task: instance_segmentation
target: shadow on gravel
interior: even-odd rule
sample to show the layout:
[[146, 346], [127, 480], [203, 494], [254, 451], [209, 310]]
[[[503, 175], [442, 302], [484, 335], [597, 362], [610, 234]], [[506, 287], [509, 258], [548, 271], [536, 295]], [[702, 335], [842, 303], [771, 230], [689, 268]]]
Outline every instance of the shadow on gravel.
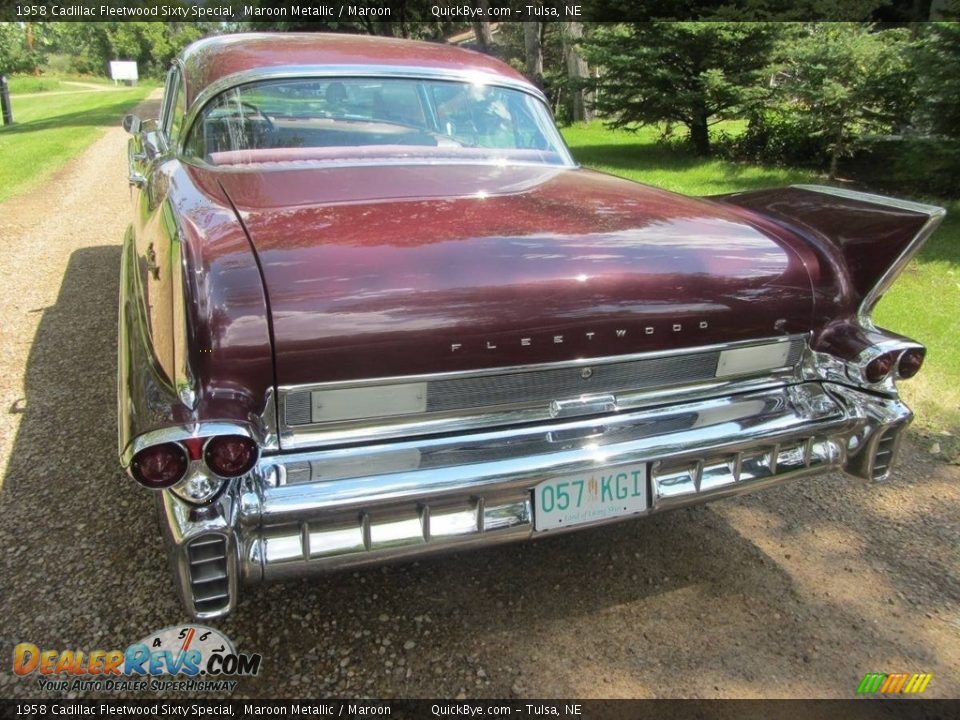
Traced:
[[[865, 658], [924, 657], [923, 641], [884, 627], [885, 617], [800, 587], [781, 557], [766, 555], [750, 535], [741, 534], [718, 510], [702, 507], [553, 539], [246, 590], [236, 614], [214, 624], [230, 634], [240, 650], [264, 654], [264, 672], [241, 682], [240, 694], [257, 697], [330, 695], [389, 697], [474, 695], [503, 696], [565, 688], [568, 696], [713, 694], [713, 687], [746, 694], [772, 693], [771, 678], [793, 678], [780, 694], [852, 694], [857, 672], [890, 670], [886, 667], [862, 667]], [[51, 648], [121, 648], [154, 630], [186, 621], [168, 572], [150, 495], [129, 482], [116, 463], [115, 368], [119, 246], [78, 250], [71, 257], [56, 304], [46, 309], [30, 352], [24, 402], [9, 410], [24, 413], [0, 493], [2, 645], [26, 640]], [[908, 594], [919, 579], [901, 558], [880, 558], [871, 547], [893, 542], [891, 524], [870, 505], [870, 493], [851, 493], [837, 476], [827, 476], [725, 506], [775, 517], [785, 535], [845, 524], [845, 516], [863, 516], [854, 530], [863, 540], [866, 562], [887, 563], [892, 587]], [[811, 562], [836, 574], [844, 571], [833, 552], [810, 544]], [[32, 681], [0, 678], [5, 694], [38, 695]], [[934, 526], [923, 540], [946, 542]], [[824, 652], [823, 643], [837, 644], [837, 653]], [[935, 522], [955, 525], [937, 513]]]
[[[674, 697], [710, 697], [718, 690], [737, 697], [776, 694], [769, 679], [791, 677], [808, 685], [779, 690], [787, 695], [851, 696], [858, 681], [856, 655], [896, 657], [908, 646], [912, 655], [924, 656], [922, 641], [875, 632], [874, 620], [832, 598], [816, 602], [802, 596], [789, 572], [711, 509], [701, 507], [557, 538], [357, 572], [345, 572], [286, 584], [250, 589], [240, 610], [222, 624], [229, 634], [242, 636], [244, 645], [268, 651], [277, 667], [302, 669], [305, 684], [324, 693], [349, 694], [377, 688], [375, 695], [402, 697], [458, 694], [497, 696], [632, 697], [662, 693]], [[827, 658], [822, 652], [826, 627], [855, 637], [862, 632], [857, 651]], [[268, 674], [244, 685], [252, 695], [272, 695], [275, 679]]]
[[[116, 451], [116, 344], [120, 246], [114, 245], [78, 250], [71, 255], [55, 305], [30, 310], [43, 313], [25, 370], [25, 397], [6, 411], [24, 413], [0, 490], [0, 532], [2, 577], [3, 637], [29, 639], [36, 643], [60, 643], [65, 647], [91, 647], [102, 634], [104, 642], [124, 647], [144, 634], [158, 619], [158, 608], [171, 623], [182, 617], [167, 580], [165, 558], [160, 553], [152, 499], [126, 479], [118, 465]], [[15, 588], [21, 600], [9, 596]], [[38, 266], [36, 273], [49, 272]]]

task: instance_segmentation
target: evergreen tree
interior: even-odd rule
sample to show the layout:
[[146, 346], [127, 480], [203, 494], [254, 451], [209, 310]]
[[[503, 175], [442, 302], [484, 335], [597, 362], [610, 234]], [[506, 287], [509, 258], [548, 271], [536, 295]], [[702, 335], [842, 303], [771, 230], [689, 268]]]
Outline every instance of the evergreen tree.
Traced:
[[591, 66], [599, 66], [601, 75], [596, 82], [595, 110], [606, 117], [610, 126], [627, 128], [639, 124], [678, 123], [686, 126], [697, 154], [706, 155], [710, 152], [709, 126], [722, 119], [742, 114], [767, 95], [767, 70], [776, 41], [784, 31], [784, 24], [768, 23], [695, 22], [651, 22], [598, 27], [581, 45]]

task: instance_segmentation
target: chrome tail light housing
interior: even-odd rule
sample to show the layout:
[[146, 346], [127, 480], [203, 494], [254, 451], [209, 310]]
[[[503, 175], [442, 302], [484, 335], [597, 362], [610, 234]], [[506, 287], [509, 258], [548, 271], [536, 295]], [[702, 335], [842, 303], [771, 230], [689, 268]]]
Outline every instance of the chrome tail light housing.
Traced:
[[133, 455], [128, 469], [132, 477], [141, 485], [152, 490], [169, 490], [186, 502], [196, 505], [206, 505], [216, 500], [232, 480], [246, 475], [254, 468], [260, 457], [259, 446], [251, 437], [237, 433], [204, 436], [194, 435], [152, 443], [144, 443]]
[[914, 347], [906, 350], [900, 354], [897, 364], [897, 377], [900, 379], [909, 379], [916, 375], [922, 367], [925, 358], [926, 350], [921, 347]]

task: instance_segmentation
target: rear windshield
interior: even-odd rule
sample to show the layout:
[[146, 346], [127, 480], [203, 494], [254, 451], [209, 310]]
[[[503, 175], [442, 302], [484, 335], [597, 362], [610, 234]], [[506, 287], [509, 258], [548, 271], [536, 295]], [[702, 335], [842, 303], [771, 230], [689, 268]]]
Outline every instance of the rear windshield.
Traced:
[[215, 165], [279, 162], [375, 163], [416, 160], [484, 161], [571, 165], [570, 157], [543, 103], [522, 91], [488, 85], [432, 80], [341, 78], [271, 80], [232, 88], [208, 103], [194, 124], [185, 147], [186, 154]]

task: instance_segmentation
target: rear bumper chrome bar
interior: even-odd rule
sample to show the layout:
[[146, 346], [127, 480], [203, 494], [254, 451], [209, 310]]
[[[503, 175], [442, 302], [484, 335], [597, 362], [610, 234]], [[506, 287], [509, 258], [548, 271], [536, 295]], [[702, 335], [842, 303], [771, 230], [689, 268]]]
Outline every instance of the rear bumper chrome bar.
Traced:
[[236, 605], [240, 585], [338, 568], [412, 557], [443, 549], [493, 544], [587, 527], [535, 532], [532, 488], [547, 478], [646, 462], [649, 504], [642, 515], [770, 486], [807, 475], [839, 469], [864, 478], [882, 480], [887, 476], [903, 430], [913, 415], [897, 398], [865, 393], [842, 385], [812, 382], [742, 394], [594, 418], [403, 442], [265, 456], [250, 475], [234, 483], [214, 505], [199, 509], [188, 506], [168, 491], [161, 494], [161, 515], [180, 589], [189, 611], [199, 619], [223, 616]]

